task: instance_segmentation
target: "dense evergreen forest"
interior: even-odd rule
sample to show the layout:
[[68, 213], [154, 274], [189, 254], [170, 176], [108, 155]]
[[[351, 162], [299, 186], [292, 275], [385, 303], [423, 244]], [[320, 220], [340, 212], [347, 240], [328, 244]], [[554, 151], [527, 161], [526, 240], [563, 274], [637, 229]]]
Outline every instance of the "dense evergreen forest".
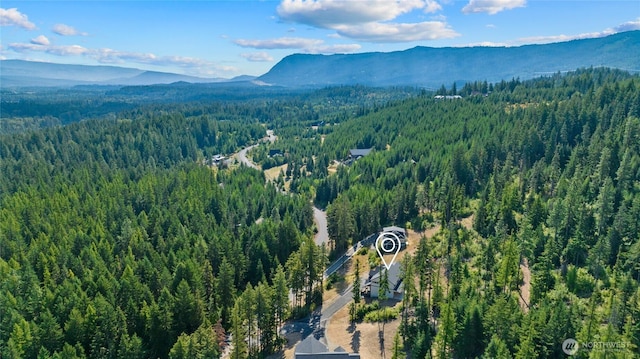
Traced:
[[[127, 105], [89, 120], [64, 122], [53, 114], [29, 112], [12, 99], [12, 112], [0, 141], [0, 354], [7, 358], [173, 358], [218, 357], [226, 333], [233, 333], [233, 358], [261, 358], [280, 349], [284, 343], [277, 330], [287, 318], [304, 316], [321, 302], [323, 268], [331, 257], [385, 225], [399, 225], [420, 232], [436, 225], [438, 235], [420, 240], [417, 251], [402, 262], [405, 288], [396, 358], [564, 358], [562, 342], [571, 337], [582, 343], [617, 343], [615, 350], [580, 350], [574, 357], [637, 358], [640, 346], [640, 78], [617, 70], [587, 69], [527, 81], [477, 82], [438, 91], [463, 98], [434, 98], [435, 93], [406, 89], [332, 88], [256, 100], [212, 101]], [[266, 181], [263, 172], [241, 166], [209, 168], [201, 161], [217, 153], [230, 154], [263, 138], [266, 128], [275, 130], [279, 140], [256, 147], [249, 155], [265, 168], [288, 164], [277, 181]], [[312, 202], [327, 209], [330, 249], [313, 244]], [[370, 154], [347, 165], [342, 163], [352, 148], [373, 148]], [[531, 272], [530, 297], [522, 297], [523, 267]], [[269, 157], [269, 149], [279, 149], [284, 156]], [[461, 223], [464, 218], [473, 220], [472, 228]]]
[[[578, 356], [629, 358], [637, 356], [640, 343], [640, 84], [638, 77], [607, 69], [590, 69], [523, 82], [516, 79], [495, 84], [471, 83], [457, 92], [454, 85], [446, 94], [462, 94], [462, 99], [435, 99], [431, 94], [392, 103], [332, 127], [324, 138], [309, 131], [303, 147], [303, 138], [291, 138], [291, 161], [302, 165], [293, 167], [291, 189], [313, 194], [317, 205], [328, 205], [329, 229], [337, 249], [346, 248], [353, 238], [362, 238], [383, 225], [398, 224], [421, 231], [433, 225], [442, 225], [436, 240], [422, 243], [410, 273], [419, 273], [420, 291], [406, 289], [406, 304], [413, 317], [403, 322], [404, 349], [412, 357], [500, 358], [563, 357], [561, 344], [565, 338], [576, 338], [580, 343], [601, 342], [624, 343], [619, 351], [582, 351]], [[329, 159], [344, 159], [351, 148], [374, 148], [372, 153], [349, 166], [339, 165], [334, 174], [327, 175], [326, 169]], [[518, 288], [522, 280], [521, 264], [531, 269], [531, 300], [520, 305]], [[473, 230], [462, 227], [460, 219], [473, 215]]]

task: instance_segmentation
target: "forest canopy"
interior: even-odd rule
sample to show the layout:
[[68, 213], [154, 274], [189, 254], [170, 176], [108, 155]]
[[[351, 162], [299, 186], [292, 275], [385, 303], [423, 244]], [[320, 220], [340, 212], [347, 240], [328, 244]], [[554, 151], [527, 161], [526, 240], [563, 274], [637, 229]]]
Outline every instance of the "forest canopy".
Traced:
[[[44, 104], [42, 114], [12, 107], [16, 117], [4, 117], [0, 142], [0, 356], [8, 358], [178, 358], [219, 356], [227, 333], [233, 332], [235, 357], [264, 357], [283, 348], [280, 326], [289, 318], [304, 316], [322, 302], [322, 272], [328, 260], [386, 225], [397, 225], [420, 232], [439, 225], [436, 237], [421, 240], [417, 252], [402, 264], [418, 285], [407, 289], [401, 312], [402, 357], [561, 358], [563, 340], [624, 343], [624, 348], [613, 352], [583, 351], [577, 356], [627, 358], [637, 354], [640, 343], [640, 77], [614, 69], [584, 69], [527, 81], [478, 82], [439, 90], [443, 95], [462, 97], [434, 98], [435, 93], [413, 89], [328, 88], [312, 92], [230, 101], [189, 101], [155, 104], [143, 101], [93, 114], [90, 102], [77, 108], [80, 120], [63, 121]], [[231, 155], [242, 148], [259, 143], [249, 154], [264, 169], [287, 165], [273, 182], [261, 171], [235, 164], [211, 168], [205, 160], [216, 154]], [[312, 205], [327, 209], [330, 247], [315, 246]], [[524, 268], [531, 272], [530, 295], [524, 302], [520, 292]], [[369, 155], [347, 163], [350, 149], [371, 149]], [[261, 143], [267, 128], [279, 137], [274, 143]], [[471, 228], [463, 226], [462, 219], [473, 219]], [[283, 155], [270, 157], [272, 148]]]

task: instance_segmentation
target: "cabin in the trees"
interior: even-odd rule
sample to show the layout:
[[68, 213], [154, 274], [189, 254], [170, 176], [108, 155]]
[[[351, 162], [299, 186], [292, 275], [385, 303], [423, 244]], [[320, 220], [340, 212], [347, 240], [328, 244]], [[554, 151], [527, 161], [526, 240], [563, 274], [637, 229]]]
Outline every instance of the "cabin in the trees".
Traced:
[[209, 160], [205, 160], [205, 164], [211, 166], [219, 166], [226, 163], [226, 158], [224, 155], [220, 154], [216, 154], [208, 159]]
[[372, 150], [372, 148], [369, 148], [365, 149], [351, 149], [349, 152], [349, 158], [356, 160], [369, 154]]
[[[389, 267], [387, 274], [389, 293], [385, 296], [388, 298], [396, 298], [401, 297], [403, 291], [402, 288], [402, 283], [400, 263], [396, 262]], [[379, 298], [380, 285], [382, 276], [382, 270], [388, 270], [383, 266], [379, 266], [370, 271], [369, 277], [365, 283], [362, 292], [363, 296], [368, 296], [372, 298]]]
[[349, 165], [359, 159], [369, 154], [372, 150], [372, 148], [369, 148], [365, 149], [353, 149], [349, 150], [348, 158], [343, 161], [344, 165]]
[[379, 234], [384, 233], [391, 233], [395, 234], [398, 238], [400, 242], [401, 248], [402, 249], [406, 248], [407, 244], [407, 233], [405, 229], [401, 227], [395, 226], [390, 226], [388, 227], [383, 227], [382, 232]]
[[310, 335], [302, 341], [296, 346], [294, 359], [359, 359], [360, 355], [357, 353], [348, 353], [343, 348], [339, 347], [332, 351], [329, 350], [327, 346], [316, 339], [313, 335]]
[[284, 156], [284, 154], [282, 150], [278, 149], [269, 149], [269, 157], [273, 157]]

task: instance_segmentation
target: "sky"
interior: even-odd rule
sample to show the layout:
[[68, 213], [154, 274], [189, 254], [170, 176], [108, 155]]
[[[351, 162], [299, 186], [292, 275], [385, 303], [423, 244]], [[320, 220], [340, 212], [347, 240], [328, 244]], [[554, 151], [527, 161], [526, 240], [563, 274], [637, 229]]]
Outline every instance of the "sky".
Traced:
[[193, 76], [229, 78], [240, 75], [262, 75], [285, 56], [295, 53], [325, 54], [399, 51], [418, 46], [440, 47], [459, 46], [519, 46], [604, 36], [624, 31], [640, 30], [640, 0], [609, 1], [597, 0], [286, 0], [185, 1], [153, 0], [129, 1], [119, 0], [103, 1], [87, 0], [15, 1], [3, 0], [0, 4], [0, 59], [18, 59], [59, 63], [95, 65], [111, 65], [184, 74]]

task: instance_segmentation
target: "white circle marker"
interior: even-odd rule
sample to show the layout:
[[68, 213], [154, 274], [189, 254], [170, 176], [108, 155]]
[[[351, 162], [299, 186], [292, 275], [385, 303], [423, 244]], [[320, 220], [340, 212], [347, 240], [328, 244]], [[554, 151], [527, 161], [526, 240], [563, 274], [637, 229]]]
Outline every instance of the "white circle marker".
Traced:
[[[401, 247], [401, 243], [399, 237], [395, 233], [391, 232], [382, 232], [377, 238], [375, 244], [376, 249], [379, 255], [387, 270], [389, 270], [391, 265], [393, 264]], [[392, 259], [387, 263], [384, 256], [388, 254], [393, 254]]]
[[568, 355], [572, 355], [576, 354], [579, 349], [579, 344], [576, 340], [572, 338], [567, 338], [562, 344], [562, 349], [564, 353]]

